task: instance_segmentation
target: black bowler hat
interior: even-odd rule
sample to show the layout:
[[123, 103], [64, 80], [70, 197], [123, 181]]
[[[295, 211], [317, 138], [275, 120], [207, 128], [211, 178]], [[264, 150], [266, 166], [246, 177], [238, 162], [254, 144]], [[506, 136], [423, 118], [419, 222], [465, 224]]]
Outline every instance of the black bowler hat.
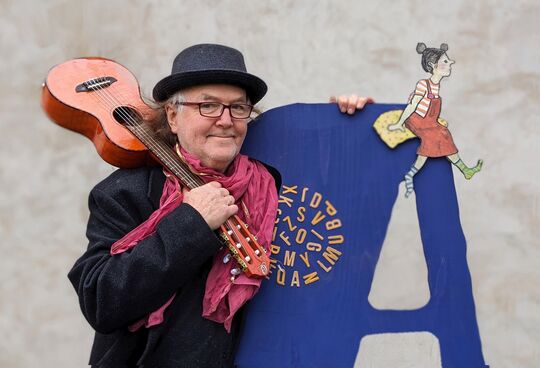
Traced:
[[174, 60], [171, 74], [157, 83], [153, 90], [153, 98], [159, 102], [165, 101], [176, 92], [187, 87], [206, 84], [230, 84], [244, 88], [252, 104], [256, 103], [267, 93], [267, 85], [263, 80], [247, 72], [243, 56], [238, 50], [226, 46], [215, 44], [198, 44], [185, 49], [178, 54]]

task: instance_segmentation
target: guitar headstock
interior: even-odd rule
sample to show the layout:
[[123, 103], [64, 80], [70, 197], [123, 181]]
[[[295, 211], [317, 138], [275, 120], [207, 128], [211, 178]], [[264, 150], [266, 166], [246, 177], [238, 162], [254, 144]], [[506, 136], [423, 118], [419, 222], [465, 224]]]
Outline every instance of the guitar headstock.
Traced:
[[255, 277], [259, 278], [268, 277], [270, 261], [265, 249], [259, 244], [256, 238], [248, 229], [246, 224], [237, 216], [232, 216], [225, 224], [221, 225], [221, 236], [226, 243], [232, 255], [236, 260], [244, 273], [249, 277]]

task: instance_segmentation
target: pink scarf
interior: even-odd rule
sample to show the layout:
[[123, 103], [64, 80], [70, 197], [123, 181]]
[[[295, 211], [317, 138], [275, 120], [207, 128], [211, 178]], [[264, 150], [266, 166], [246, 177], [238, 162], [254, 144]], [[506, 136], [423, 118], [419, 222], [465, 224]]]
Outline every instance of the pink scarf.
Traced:
[[[278, 200], [274, 179], [262, 164], [243, 155], [237, 155], [225, 174], [216, 171], [201, 165], [200, 161], [182, 148], [180, 154], [195, 172], [201, 174], [201, 178], [206, 182], [217, 181], [234, 197], [239, 208], [238, 216], [244, 221], [250, 225], [250, 231], [257, 237], [259, 242], [265, 249], [269, 250], [277, 209]], [[213, 265], [207, 278], [205, 294], [203, 302], [203, 317], [223, 324], [229, 333], [234, 315], [243, 304], [254, 296], [260, 287], [261, 279], [248, 278], [243, 272], [232, 281], [230, 271], [234, 268], [239, 267], [234, 259], [224, 265], [223, 258], [229, 251], [226, 246], [214, 256]], [[165, 182], [160, 202], [160, 206], [148, 219], [112, 245], [110, 255], [122, 253], [136, 246], [138, 242], [153, 234], [160, 220], [181, 204], [183, 199], [181, 184], [175, 176], [166, 173], [167, 178]], [[163, 322], [163, 314], [174, 298], [175, 293], [164, 305], [141, 320], [129, 326], [129, 330], [133, 332], [144, 326], [148, 328]]]

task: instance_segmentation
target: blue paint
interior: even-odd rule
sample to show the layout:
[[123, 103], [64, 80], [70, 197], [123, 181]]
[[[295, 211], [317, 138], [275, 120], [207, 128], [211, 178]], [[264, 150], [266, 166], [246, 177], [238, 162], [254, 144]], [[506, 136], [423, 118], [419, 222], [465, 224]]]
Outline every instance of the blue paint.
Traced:
[[[374, 104], [352, 117], [340, 113], [334, 104], [295, 104], [268, 111], [250, 127], [243, 151], [279, 169], [285, 186], [298, 185], [298, 189], [309, 188], [306, 196], [318, 192], [339, 211], [333, 217], [326, 213], [325, 221], [339, 217], [342, 227], [332, 230], [323, 229], [323, 221], [315, 226], [307, 225], [316, 212], [325, 208], [321, 205], [315, 209], [300, 201], [300, 194], [285, 194], [294, 200], [290, 208], [282, 202], [277, 234], [282, 231], [289, 236], [290, 246], [277, 236], [273, 243], [282, 250], [275, 257], [284, 271], [285, 287], [277, 283], [277, 268], [246, 309], [244, 329], [237, 357], [238, 367], [353, 367], [361, 338], [369, 334], [429, 331], [439, 339], [443, 368], [485, 368], [475, 313], [470, 276], [466, 259], [466, 242], [460, 223], [451, 165], [445, 158], [429, 159], [425, 166], [415, 177], [415, 188], [419, 225], [426, 258], [431, 299], [426, 306], [413, 311], [377, 310], [368, 303], [368, 296], [393, 206], [397, 197], [399, 184], [416, 157], [417, 139], [406, 142], [391, 150], [384, 144], [372, 128], [373, 121], [384, 111], [403, 109], [405, 105]], [[320, 255], [325, 250], [309, 252], [310, 267], [298, 257], [308, 240], [319, 241], [309, 231], [311, 227], [324, 234], [323, 247], [327, 246], [330, 235], [344, 235], [345, 242], [331, 246], [341, 253], [332, 263]], [[302, 226], [309, 232], [304, 244], [296, 244], [293, 239]], [[285, 264], [284, 250], [296, 251], [295, 263], [292, 267]], [[317, 269], [319, 280], [305, 286], [303, 276]], [[306, 220], [302, 223], [296, 220], [301, 206], [306, 207]], [[300, 287], [291, 286], [293, 272], [298, 271]], [[328, 271], [316, 266], [316, 259], [320, 259]], [[287, 216], [294, 220], [289, 224], [282, 220]], [[291, 224], [297, 228], [291, 232]]]

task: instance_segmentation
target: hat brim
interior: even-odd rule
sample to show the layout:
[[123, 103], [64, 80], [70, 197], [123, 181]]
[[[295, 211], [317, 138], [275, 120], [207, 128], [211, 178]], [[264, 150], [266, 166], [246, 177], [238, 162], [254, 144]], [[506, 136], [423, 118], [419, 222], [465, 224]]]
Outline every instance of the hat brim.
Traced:
[[263, 80], [251, 74], [234, 70], [205, 70], [201, 71], [195, 71], [173, 74], [164, 78], [156, 84], [153, 90], [153, 97], [155, 101], [162, 102], [166, 100], [175, 93], [182, 89], [198, 85], [209, 84], [231, 84], [245, 89], [251, 103], [255, 104], [261, 100], [267, 91], [267, 85]]

